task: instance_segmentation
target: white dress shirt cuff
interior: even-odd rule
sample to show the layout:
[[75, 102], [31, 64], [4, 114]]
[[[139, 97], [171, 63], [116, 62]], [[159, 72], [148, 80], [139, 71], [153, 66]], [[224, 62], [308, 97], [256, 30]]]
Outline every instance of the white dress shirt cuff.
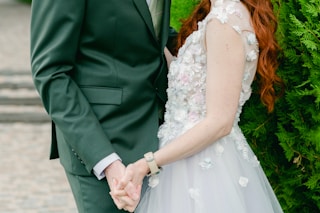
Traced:
[[112, 163], [117, 160], [121, 160], [119, 156], [115, 153], [113, 153], [111, 154], [100, 161], [94, 166], [93, 171], [96, 177], [100, 180], [106, 177], [105, 176], [104, 170]]

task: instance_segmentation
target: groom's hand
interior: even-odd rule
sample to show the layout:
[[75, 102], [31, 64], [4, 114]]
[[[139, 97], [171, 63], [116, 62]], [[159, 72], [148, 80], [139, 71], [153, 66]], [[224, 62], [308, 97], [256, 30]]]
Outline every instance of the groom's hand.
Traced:
[[118, 189], [117, 188], [118, 184], [118, 180], [122, 179], [125, 173], [125, 167], [120, 160], [118, 160], [114, 162], [107, 167], [104, 172], [110, 189], [110, 195], [111, 195], [114, 202], [118, 209], [122, 209], [125, 204], [119, 198], [119, 197], [112, 196], [112, 192], [113, 192]]

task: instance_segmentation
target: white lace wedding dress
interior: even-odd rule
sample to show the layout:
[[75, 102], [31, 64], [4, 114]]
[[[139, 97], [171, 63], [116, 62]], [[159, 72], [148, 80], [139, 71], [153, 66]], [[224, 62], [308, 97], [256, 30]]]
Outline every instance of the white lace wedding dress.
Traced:
[[242, 107], [251, 94], [251, 84], [257, 68], [258, 46], [254, 31], [250, 23], [250, 18], [247, 10], [239, 0], [217, 0], [204, 20], [198, 23], [198, 30], [192, 33], [180, 49], [177, 57], [171, 64], [168, 76], [169, 81], [168, 94], [168, 101], [166, 105], [165, 122], [160, 128], [158, 135], [160, 139], [160, 147], [164, 146], [173, 139], [190, 129], [204, 117], [206, 113], [205, 95], [206, 89], [206, 50], [204, 45], [206, 26], [210, 20], [215, 19], [232, 28], [241, 36], [246, 53], [245, 71], [243, 77], [241, 94], [232, 132], [227, 136], [213, 143], [210, 147], [191, 157], [165, 166], [159, 175], [160, 181], [159, 185], [154, 188], [148, 188], [135, 213], [282, 213], [281, 208], [267, 179], [256, 157], [249, 146], [238, 125], [239, 118]]

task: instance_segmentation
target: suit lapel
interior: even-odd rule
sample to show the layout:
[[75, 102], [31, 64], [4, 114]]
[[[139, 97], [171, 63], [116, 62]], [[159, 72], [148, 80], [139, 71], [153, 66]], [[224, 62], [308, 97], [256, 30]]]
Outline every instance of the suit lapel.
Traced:
[[148, 6], [146, 2], [146, 0], [133, 0], [134, 3], [136, 7], [140, 14], [143, 18], [150, 31], [155, 39], [156, 39], [156, 37], [153, 25], [152, 20]]

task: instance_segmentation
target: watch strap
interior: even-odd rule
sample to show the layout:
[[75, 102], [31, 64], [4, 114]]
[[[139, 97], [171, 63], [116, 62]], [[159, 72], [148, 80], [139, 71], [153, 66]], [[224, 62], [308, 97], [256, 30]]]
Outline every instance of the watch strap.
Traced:
[[161, 171], [160, 170], [154, 158], [154, 156], [152, 152], [147, 152], [149, 153], [144, 154], [144, 157], [147, 163], [150, 170], [150, 174], [149, 172], [148, 176], [157, 174]]

